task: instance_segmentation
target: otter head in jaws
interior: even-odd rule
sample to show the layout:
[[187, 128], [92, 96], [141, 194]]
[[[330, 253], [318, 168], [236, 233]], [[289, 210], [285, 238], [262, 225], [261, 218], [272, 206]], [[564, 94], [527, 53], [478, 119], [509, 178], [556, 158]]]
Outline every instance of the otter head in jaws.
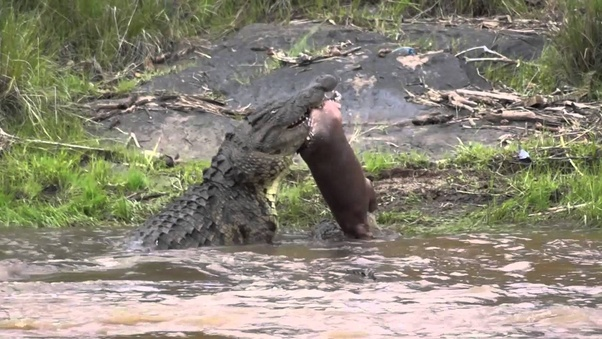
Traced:
[[301, 153], [310, 146], [315, 137], [319, 129], [324, 126], [320, 126], [324, 121], [325, 112], [323, 111], [325, 102], [332, 101], [340, 103], [341, 98], [341, 94], [337, 91], [333, 91], [326, 94], [324, 100], [320, 106], [308, 110], [303, 121], [303, 122], [308, 124], [309, 130], [307, 137], [305, 141], [297, 151], [297, 153]]

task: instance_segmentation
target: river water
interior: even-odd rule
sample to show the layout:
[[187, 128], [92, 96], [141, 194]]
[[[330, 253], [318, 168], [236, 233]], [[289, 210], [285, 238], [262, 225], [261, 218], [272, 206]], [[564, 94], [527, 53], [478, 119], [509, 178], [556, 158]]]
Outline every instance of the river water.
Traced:
[[146, 253], [118, 252], [111, 244], [119, 239], [124, 230], [92, 230], [72, 229], [54, 230], [2, 229], [0, 233], [0, 338], [55, 338], [59, 337], [132, 338], [183, 337], [188, 338], [602, 338], [602, 234], [568, 231], [491, 235], [484, 234], [329, 244], [310, 243], [293, 236], [284, 237], [280, 244]]

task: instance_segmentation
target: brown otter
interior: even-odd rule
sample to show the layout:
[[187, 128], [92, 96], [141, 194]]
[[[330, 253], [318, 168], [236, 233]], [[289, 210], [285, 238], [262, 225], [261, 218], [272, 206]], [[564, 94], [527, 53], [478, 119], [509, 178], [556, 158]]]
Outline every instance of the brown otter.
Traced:
[[313, 177], [332, 214], [346, 236], [359, 239], [369, 239], [373, 237], [370, 227], [368, 212], [373, 213], [377, 208], [376, 195], [371, 181], [366, 177], [359, 161], [349, 143], [344, 132], [340, 104], [333, 100], [326, 100], [322, 108], [311, 111], [311, 124], [310, 139], [299, 153], [304, 161], [308, 166]]

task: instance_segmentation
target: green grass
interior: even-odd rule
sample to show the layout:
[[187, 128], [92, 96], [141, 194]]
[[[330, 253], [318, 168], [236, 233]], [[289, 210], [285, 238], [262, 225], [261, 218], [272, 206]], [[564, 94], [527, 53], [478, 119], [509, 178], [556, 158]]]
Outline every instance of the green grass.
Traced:
[[406, 3], [411, 3], [411, 9], [410, 13], [415, 15], [420, 14], [424, 16], [444, 15], [455, 14], [469, 16], [488, 16], [504, 14], [519, 15], [526, 15], [529, 11], [524, 1], [518, 0], [461, 0], [457, 1], [451, 0], [419, 0], [417, 1], [406, 1]]
[[[598, 155], [600, 151], [595, 144], [587, 143], [572, 144], [559, 154], [559, 148], [548, 146], [553, 143], [550, 139], [542, 140], [534, 140], [525, 144], [524, 148], [529, 150], [534, 161], [533, 165], [528, 169], [520, 169], [515, 174], [507, 175], [508, 181], [507, 191], [513, 196], [505, 201], [493, 201], [487, 208], [473, 215], [475, 222], [490, 224], [519, 223], [541, 221], [559, 218], [573, 221], [578, 225], [599, 227], [602, 223], [602, 202], [599, 197], [602, 193], [602, 160]], [[486, 158], [493, 163], [497, 164], [503, 162], [500, 157], [492, 154], [480, 156], [471, 151], [462, 151], [458, 154], [464, 153], [463, 157], [472, 157], [479, 158], [478, 162], [484, 164], [488, 162]], [[572, 162], [564, 160], [550, 160], [551, 156], [567, 159], [572, 158]]]
[[[466, 182], [465, 190], [471, 191], [472, 187], [487, 184], [494, 189], [505, 191], [512, 196], [503, 201], [493, 200], [486, 206], [464, 215], [460, 205], [455, 214], [424, 213], [421, 209], [426, 202], [419, 194], [409, 195], [404, 201], [404, 210], [383, 209], [377, 213], [379, 225], [395, 227], [406, 234], [427, 234], [452, 233], [490, 229], [497, 225], [519, 224], [559, 218], [584, 226], [599, 227], [602, 215], [602, 166], [595, 146], [584, 144], [571, 144], [567, 154], [576, 159], [572, 163], [551, 161], [547, 158], [557, 150], [550, 148], [550, 138], [526, 142], [524, 147], [530, 151], [534, 162], [531, 168], [520, 167], [512, 172], [503, 173], [500, 169], [515, 153], [515, 144], [502, 149], [473, 144], [459, 145], [447, 159], [435, 163], [419, 153], [403, 153], [365, 152], [359, 155], [367, 175], [378, 176], [381, 172], [395, 167], [441, 171], [458, 168], [464, 172], [460, 177], [446, 178], [449, 183]], [[202, 169], [207, 166], [208, 162], [196, 162], [168, 168], [130, 151], [124, 150], [111, 157], [78, 152], [48, 149], [35, 151], [30, 147], [17, 146], [2, 159], [6, 166], [0, 170], [0, 224], [9, 225], [58, 227], [74, 225], [129, 224], [140, 222], [169, 199], [180, 193], [192, 183], [200, 181]], [[311, 177], [305, 172], [300, 178], [283, 183], [277, 206], [281, 222], [284, 228], [306, 228], [331, 217]], [[137, 201], [139, 197], [158, 192], [167, 194], [161, 198], [148, 201]], [[504, 187], [494, 187], [494, 182]]]
[[[531, 61], [523, 61], [518, 65], [485, 65], [485, 76], [489, 79], [508, 86], [520, 93], [530, 95], [528, 94], [550, 93], [560, 86], [569, 85], [578, 87], [587, 86], [590, 90], [589, 98], [599, 100], [602, 94], [602, 31], [599, 20], [602, 13], [602, 0], [568, 0], [558, 3], [556, 11], [563, 18], [559, 32], [553, 34], [539, 59]], [[584, 79], [591, 79], [586, 75], [589, 73], [593, 74], [590, 84]]]
[[481, 214], [482, 220], [491, 223], [497, 223], [505, 221], [514, 222], [538, 221], [559, 218], [567, 220], [572, 220], [578, 225], [599, 227], [602, 223], [602, 202], [600, 198], [602, 191], [602, 172], [601, 161], [586, 147], [571, 147], [571, 157], [596, 157], [595, 161], [575, 160], [574, 165], [568, 164], [557, 166], [544, 161], [535, 169], [522, 172], [512, 177], [510, 189], [513, 193], [513, 198], [504, 202], [492, 206]]
[[[168, 199], [179, 193], [191, 183], [200, 181], [202, 170], [209, 162], [197, 162], [169, 169], [132, 152], [124, 151], [116, 158], [108, 159], [103, 156], [72, 151], [56, 150], [35, 151], [29, 148], [17, 146], [2, 159], [4, 165], [0, 171], [0, 224], [7, 225], [58, 227], [74, 225], [106, 223], [128, 224], [140, 221]], [[139, 198], [152, 193], [166, 193], [165, 197], [148, 201], [139, 201]]]
[[561, 79], [556, 77], [556, 70], [554, 66], [557, 59], [557, 52], [548, 44], [544, 49], [540, 58], [533, 61], [527, 61], [521, 60], [518, 65], [499, 64], [485, 64], [481, 66], [484, 68], [484, 76], [497, 85], [505, 85], [523, 95], [530, 95], [553, 92], [561, 83]]
[[[559, 145], [551, 137], [527, 140], [522, 146], [529, 151], [533, 160], [532, 167], [511, 165], [512, 158], [516, 153], [516, 144], [498, 148], [476, 144], [464, 144], [457, 147], [446, 159], [435, 162], [429, 161], [427, 157], [418, 153], [400, 154], [377, 152], [365, 152], [359, 155], [366, 174], [376, 176], [384, 170], [398, 167], [405, 169], [424, 169], [435, 173], [453, 169], [460, 170], [460, 176], [444, 177], [449, 184], [464, 183], [463, 190], [477, 192], [480, 187], [488, 187], [484, 191], [496, 196], [484, 206], [474, 209], [463, 208], [479, 202], [457, 204], [450, 212], [439, 211], [438, 204], [430, 205], [426, 197], [420, 194], [409, 194], [403, 201], [403, 210], [381, 207], [377, 213], [377, 221], [381, 226], [392, 227], [407, 235], [446, 234], [491, 230], [503, 231], [515, 227], [537, 227], [555, 220], [572, 221], [575, 227], [600, 227], [602, 223], [602, 160], [599, 155], [600, 149], [590, 143], [572, 143], [562, 151], [550, 145]], [[300, 181], [296, 180], [285, 185], [279, 199], [279, 214], [284, 225], [295, 228], [311, 227], [323, 219], [333, 219], [310, 176]], [[553, 156], [573, 158], [573, 162], [549, 159]], [[507, 193], [510, 197], [501, 199], [499, 192]]]
[[552, 45], [557, 54], [557, 58], [553, 62], [561, 71], [562, 79], [574, 83], [580, 83], [583, 73], [596, 72], [593, 79], [598, 84], [602, 78], [602, 30], [600, 22], [602, 15], [602, 0], [568, 0], [564, 2], [564, 26], [558, 33], [553, 40]]
[[373, 175], [385, 170], [396, 167], [407, 168], [426, 168], [432, 163], [427, 156], [421, 153], [414, 151], [403, 153], [392, 153], [383, 151], [381, 152], [366, 152], [358, 153], [359, 158], [363, 165], [366, 172]]

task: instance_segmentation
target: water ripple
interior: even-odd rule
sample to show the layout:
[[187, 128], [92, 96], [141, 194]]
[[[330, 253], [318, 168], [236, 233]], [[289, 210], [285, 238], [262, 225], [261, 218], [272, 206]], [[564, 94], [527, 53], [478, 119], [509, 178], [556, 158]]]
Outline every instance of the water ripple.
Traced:
[[602, 279], [602, 238], [599, 234], [559, 233], [477, 235], [407, 239], [392, 241], [354, 242], [326, 245], [286, 241], [274, 246], [252, 246], [144, 253], [117, 252], [109, 246], [124, 231], [68, 229], [59, 231], [7, 230], [0, 238], [0, 329], [7, 337], [80, 337], [129, 338], [154, 336], [197, 337], [202, 333], [208, 337], [265, 338], [377, 338], [400, 337], [425, 338], [488, 338], [501, 337], [524, 338], [581, 338], [602, 336], [602, 288], [599, 283]]

